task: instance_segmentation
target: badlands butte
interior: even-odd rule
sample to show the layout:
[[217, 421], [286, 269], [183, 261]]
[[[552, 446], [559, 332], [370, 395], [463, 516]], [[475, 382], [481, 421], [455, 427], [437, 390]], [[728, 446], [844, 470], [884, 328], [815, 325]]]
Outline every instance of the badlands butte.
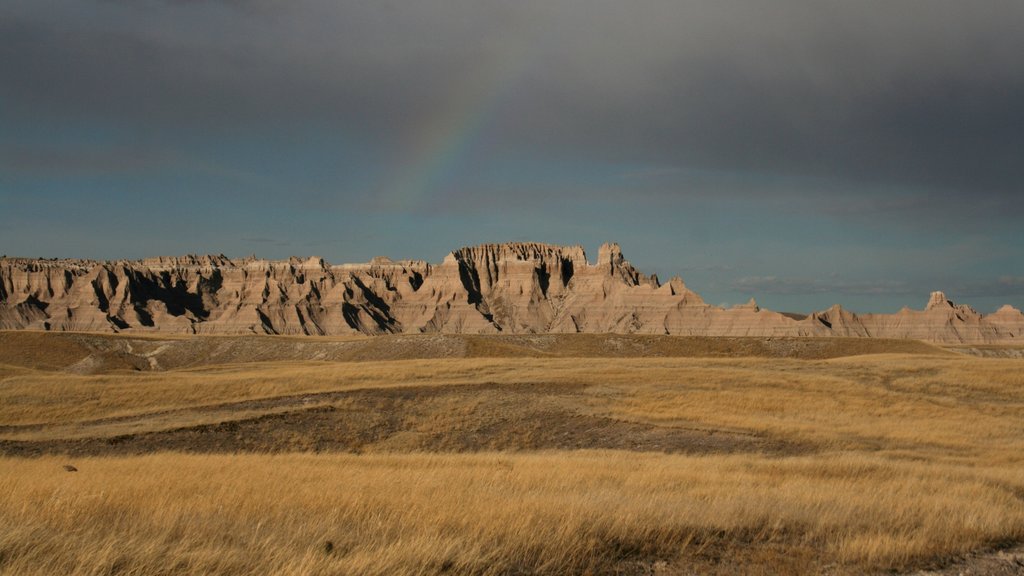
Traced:
[[440, 264], [378, 257], [368, 263], [332, 265], [317, 257], [279, 261], [206, 255], [109, 261], [105, 260], [0, 258], [0, 329], [66, 331], [320, 335], [409, 333], [628, 333], [702, 336], [811, 337], [869, 337], [925, 340], [940, 343], [991, 344], [1020, 342], [1024, 335], [1024, 313], [1008, 305], [986, 316], [967, 306], [954, 304], [941, 292], [933, 292], [923, 310], [904, 309], [894, 314], [855, 314], [837, 305], [806, 316], [762, 310], [754, 301], [728, 309], [708, 304], [677, 276], [663, 285], [656, 276], [642, 274], [625, 259], [618, 244], [602, 244], [592, 265], [581, 246], [564, 247], [537, 243], [505, 243], [460, 248], [448, 254]]

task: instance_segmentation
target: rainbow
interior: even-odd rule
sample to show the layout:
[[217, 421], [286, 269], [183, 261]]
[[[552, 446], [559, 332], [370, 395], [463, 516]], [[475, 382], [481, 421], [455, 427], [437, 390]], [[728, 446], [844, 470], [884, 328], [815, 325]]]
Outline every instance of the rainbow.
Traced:
[[538, 50], [527, 42], [520, 42], [480, 61], [471, 73], [464, 75], [462, 83], [449, 91], [458, 96], [446, 102], [415, 127], [399, 153], [398, 169], [386, 181], [378, 200], [381, 209], [420, 212], [428, 206], [444, 205], [446, 191], [441, 189], [451, 174], [458, 170], [464, 159], [484, 133], [501, 104], [533, 61]]

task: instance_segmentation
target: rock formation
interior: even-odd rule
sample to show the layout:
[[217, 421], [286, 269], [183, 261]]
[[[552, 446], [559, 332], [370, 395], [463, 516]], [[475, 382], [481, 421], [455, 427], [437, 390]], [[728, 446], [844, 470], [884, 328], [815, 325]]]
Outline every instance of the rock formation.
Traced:
[[604, 332], [726, 336], [842, 336], [908, 338], [950, 343], [1016, 342], [1024, 338], [1024, 314], [1008, 305], [989, 316], [950, 301], [942, 292], [933, 292], [924, 310], [903, 310], [895, 314], [854, 314], [837, 305], [803, 318], [762, 309], [754, 301], [727, 309], [707, 304], [677, 276], [664, 284], [632, 267], [617, 244], [601, 245], [596, 263], [590, 265], [582, 246], [563, 247], [537, 243], [508, 243], [466, 247], [449, 253], [440, 264], [377, 257], [365, 264], [329, 265], [318, 257], [275, 261], [208, 256], [161, 257], [135, 261], [52, 260], [0, 258], [0, 329], [33, 329], [71, 331], [304, 334], [310, 335], [407, 332], [489, 333]]

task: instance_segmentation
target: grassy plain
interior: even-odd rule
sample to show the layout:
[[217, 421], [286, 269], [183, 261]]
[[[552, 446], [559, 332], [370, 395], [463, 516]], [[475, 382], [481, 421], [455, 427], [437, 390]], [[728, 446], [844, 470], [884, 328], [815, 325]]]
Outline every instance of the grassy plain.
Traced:
[[888, 573], [940, 567], [973, 552], [1018, 545], [1024, 538], [1024, 368], [1020, 359], [972, 357], [919, 343], [853, 340], [737, 339], [601, 336], [471, 338], [431, 336], [366, 339], [156, 338], [0, 333], [0, 469], [0, 574], [520, 574], [524, 573], [727, 574]]

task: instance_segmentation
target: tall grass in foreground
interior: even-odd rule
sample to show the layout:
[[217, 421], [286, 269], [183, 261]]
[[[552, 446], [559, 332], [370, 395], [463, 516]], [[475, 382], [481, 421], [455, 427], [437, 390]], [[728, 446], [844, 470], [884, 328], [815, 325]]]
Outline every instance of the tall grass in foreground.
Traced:
[[750, 455], [695, 457], [617, 452], [574, 452], [533, 454], [196, 456], [167, 453], [137, 457], [76, 459], [77, 472], [63, 472], [64, 458], [0, 459], [0, 572], [7, 574], [427, 574], [443, 572], [483, 574], [613, 572], [655, 560], [702, 567], [702, 571], [760, 570], [766, 573], [850, 572], [906, 568], [1024, 535], [1024, 471], [893, 460], [876, 455], [839, 453], [778, 459]]

